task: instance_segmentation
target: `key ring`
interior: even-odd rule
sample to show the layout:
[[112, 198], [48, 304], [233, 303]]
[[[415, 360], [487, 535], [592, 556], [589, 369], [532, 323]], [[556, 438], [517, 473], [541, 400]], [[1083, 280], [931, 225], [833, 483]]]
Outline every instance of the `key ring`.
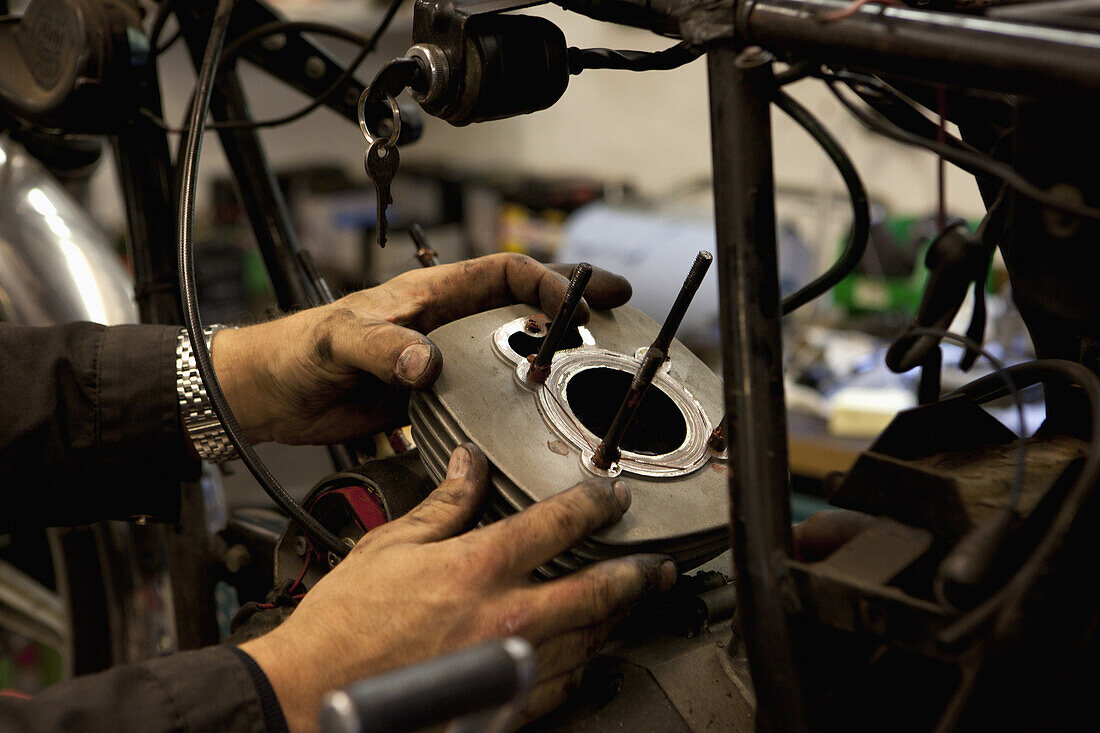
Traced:
[[[387, 141], [380, 144], [382, 149], [387, 149], [395, 145], [400, 135], [401, 129], [401, 118], [399, 106], [395, 98], [387, 93], [386, 98], [392, 111], [393, 129]], [[374, 145], [379, 139], [370, 132], [365, 120], [365, 107], [370, 87], [366, 87], [360, 96], [357, 107], [358, 120], [362, 132], [369, 145]]]

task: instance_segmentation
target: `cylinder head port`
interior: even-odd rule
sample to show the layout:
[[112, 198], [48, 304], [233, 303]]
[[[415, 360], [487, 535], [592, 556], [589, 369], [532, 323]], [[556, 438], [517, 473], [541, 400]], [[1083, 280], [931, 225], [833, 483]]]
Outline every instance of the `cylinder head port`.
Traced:
[[[602, 440], [608, 430], [633, 378], [633, 373], [620, 369], [600, 366], [582, 370], [570, 377], [565, 386], [565, 396], [570, 409], [584, 427]], [[621, 445], [622, 450], [646, 456], [662, 455], [673, 451], [683, 445], [687, 438], [687, 423], [677, 404], [655, 384], [646, 392], [635, 418], [626, 432]]]
[[[545, 334], [534, 335], [521, 330], [511, 334], [508, 338], [508, 344], [512, 351], [524, 359], [537, 353], [543, 341]], [[560, 346], [557, 351], [562, 351], [581, 347], [584, 343], [578, 328], [573, 326], [565, 332]]]

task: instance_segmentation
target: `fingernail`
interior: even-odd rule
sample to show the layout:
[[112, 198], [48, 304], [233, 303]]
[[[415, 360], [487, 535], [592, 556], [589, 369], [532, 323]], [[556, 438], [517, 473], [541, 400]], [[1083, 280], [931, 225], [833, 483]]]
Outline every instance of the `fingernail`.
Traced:
[[665, 560], [660, 567], [660, 574], [659, 587], [661, 591], [668, 590], [674, 586], [678, 575], [677, 567], [674, 561], [670, 560]]
[[612, 486], [612, 492], [620, 507], [623, 512], [627, 511], [632, 501], [632, 496], [625, 482], [620, 480], [614, 482]]
[[396, 363], [395, 373], [398, 378], [410, 384], [416, 384], [427, 370], [432, 354], [432, 349], [428, 344], [417, 342], [406, 347], [400, 354]]
[[470, 466], [471, 458], [469, 451], [464, 447], [459, 447], [453, 452], [448, 465], [447, 478], [460, 478], [465, 476]]

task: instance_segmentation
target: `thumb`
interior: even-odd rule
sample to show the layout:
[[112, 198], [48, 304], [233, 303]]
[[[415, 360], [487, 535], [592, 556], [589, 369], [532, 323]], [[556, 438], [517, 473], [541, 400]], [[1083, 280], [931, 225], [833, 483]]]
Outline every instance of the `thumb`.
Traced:
[[385, 320], [355, 316], [353, 322], [339, 324], [330, 333], [333, 358], [337, 363], [367, 372], [392, 385], [413, 389], [422, 389], [431, 385], [439, 375], [443, 362], [441, 352], [427, 337], [416, 331], [397, 325]]

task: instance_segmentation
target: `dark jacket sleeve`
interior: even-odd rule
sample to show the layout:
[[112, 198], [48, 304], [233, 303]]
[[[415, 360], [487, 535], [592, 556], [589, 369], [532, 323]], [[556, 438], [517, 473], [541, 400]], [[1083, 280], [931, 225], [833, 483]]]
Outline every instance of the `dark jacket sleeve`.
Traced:
[[54, 327], [36, 328], [0, 324], [0, 533], [18, 524], [77, 525], [104, 519], [127, 519], [142, 515], [156, 520], [175, 521], [179, 511], [179, 482], [196, 479], [200, 465], [189, 456], [176, 402], [175, 373], [176, 327], [140, 325], [107, 327], [87, 322]]
[[[29, 328], [0, 324], [0, 532], [17, 525], [83, 524], [106, 518], [127, 519], [138, 515], [169, 522], [178, 519], [181, 481], [198, 477], [199, 463], [189, 455], [177, 408], [175, 352], [178, 328], [155, 326], [104, 326], [80, 323], [48, 328]], [[0, 696], [0, 731], [144, 731], [155, 732], [230, 731], [286, 731], [286, 724], [274, 692], [260, 668], [239, 648], [215, 647], [124, 666], [55, 685], [29, 700]]]
[[[236, 733], [280, 733], [287, 730], [286, 722], [265, 677], [243, 651], [229, 647], [213, 647], [152, 660], [144, 663], [123, 666], [56, 685], [28, 700], [0, 696], [0, 730], [23, 733], [44, 732], [115, 733], [119, 731], [140, 731], [144, 733], [197, 733], [201, 731]], [[254, 673], [259, 673], [262, 681], [258, 683]]]

